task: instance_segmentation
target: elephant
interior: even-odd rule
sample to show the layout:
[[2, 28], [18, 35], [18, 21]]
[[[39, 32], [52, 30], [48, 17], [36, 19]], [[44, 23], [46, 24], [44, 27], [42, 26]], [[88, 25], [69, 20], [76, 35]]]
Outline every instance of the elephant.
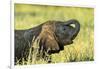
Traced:
[[[78, 20], [74, 19], [71, 19], [66, 21], [62, 21], [50, 20], [45, 22], [35, 27], [23, 30], [14, 30], [15, 36], [14, 34], [15, 41], [14, 39], [15, 44], [14, 42], [15, 46], [14, 49], [15, 53], [14, 58], [15, 56], [15, 62], [16, 64], [16, 60], [27, 57], [29, 49], [30, 48], [31, 48], [34, 41], [37, 40], [37, 43], [39, 44], [39, 48], [38, 51], [39, 53], [41, 49], [43, 54], [45, 55], [42, 56], [46, 55], [44, 53], [45, 52], [50, 55], [55, 53], [59, 53], [62, 50], [64, 50], [64, 46], [67, 45], [69, 45], [73, 43], [73, 41], [78, 34], [80, 30], [80, 24]], [[72, 26], [73, 25], [75, 26]]]

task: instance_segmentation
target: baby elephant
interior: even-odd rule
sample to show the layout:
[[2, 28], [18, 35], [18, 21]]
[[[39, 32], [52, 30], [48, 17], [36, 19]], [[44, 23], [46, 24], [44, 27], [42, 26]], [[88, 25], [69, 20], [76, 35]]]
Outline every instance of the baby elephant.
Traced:
[[31, 48], [34, 41], [37, 40], [37, 42], [39, 45], [38, 53], [39, 52], [42, 50], [43, 55], [44, 53], [43, 57], [45, 54], [44, 55], [45, 52], [50, 55], [51, 54], [61, 52], [59, 51], [64, 50], [64, 46], [67, 45], [72, 44], [73, 42], [73, 41], [79, 32], [80, 30], [80, 25], [78, 21], [74, 19], [72, 19], [70, 20], [62, 22], [64, 21], [47, 21], [44, 23], [43, 23], [40, 25], [39, 26], [24, 30], [15, 30], [15, 37], [14, 35], [15, 41], [15, 64], [17, 59], [18, 60], [26, 57], [27, 57], [29, 49]]

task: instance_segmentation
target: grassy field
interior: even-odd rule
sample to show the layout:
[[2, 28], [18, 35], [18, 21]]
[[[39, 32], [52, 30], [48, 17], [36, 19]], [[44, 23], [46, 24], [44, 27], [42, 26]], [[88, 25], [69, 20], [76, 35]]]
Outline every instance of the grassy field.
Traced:
[[[94, 59], [94, 9], [92, 8], [87, 8], [71, 7], [66, 7], [54, 6], [56, 7], [52, 6], [46, 6], [36, 5], [20, 4], [15, 4], [15, 13], [14, 11], [15, 17], [15, 29], [26, 29], [42, 24], [44, 22], [49, 20], [53, 20], [66, 21], [70, 19], [77, 19], [80, 23], [81, 26], [80, 31], [73, 44], [65, 46], [65, 49], [59, 53], [55, 54], [53, 54], [51, 55], [52, 63], [61, 63], [72, 62], [89, 61], [93, 61]], [[24, 59], [23, 61], [23, 66], [24, 64], [24, 63], [29, 64], [43, 64], [48, 63], [42, 59], [38, 61], [35, 61], [33, 58], [32, 62], [29, 62], [30, 60], [28, 62], [24, 62]]]

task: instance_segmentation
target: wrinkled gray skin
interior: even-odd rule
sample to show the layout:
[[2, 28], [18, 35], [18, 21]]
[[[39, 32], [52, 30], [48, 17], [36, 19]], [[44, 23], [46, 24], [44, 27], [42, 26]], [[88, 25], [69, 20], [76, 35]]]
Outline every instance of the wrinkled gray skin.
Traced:
[[[39, 51], [40, 51], [42, 46], [43, 50], [43, 53], [46, 52], [49, 54], [57, 53], [61, 51], [59, 50], [63, 50], [65, 45], [68, 45], [73, 43], [73, 41], [79, 32], [80, 30], [80, 25], [78, 21], [74, 19], [72, 19], [64, 22], [60, 21], [48, 21], [36, 27], [24, 30], [15, 30], [15, 37], [14, 35], [15, 39], [15, 64], [17, 59], [18, 60], [26, 57], [27, 57], [29, 49], [30, 47], [31, 49], [31, 46], [34, 35], [36, 40], [37, 38], [40, 34], [42, 30], [42, 27], [46, 24], [48, 24], [46, 23], [53, 25], [51, 24], [55, 24], [55, 31], [52, 31], [55, 33], [55, 37], [53, 38], [57, 37], [56, 38], [54, 41], [52, 40], [48, 42], [46, 41], [50, 38], [45, 37], [48, 36], [47, 33], [43, 33], [46, 35], [41, 38], [43, 39], [40, 39], [40, 40], [39, 47], [40, 45]], [[47, 51], [49, 47], [53, 48], [47, 52]], [[57, 47], [55, 43], [53, 42], [56, 41], [56, 42], [58, 46], [58, 48], [55, 47]], [[72, 23], [75, 27], [71, 26]]]

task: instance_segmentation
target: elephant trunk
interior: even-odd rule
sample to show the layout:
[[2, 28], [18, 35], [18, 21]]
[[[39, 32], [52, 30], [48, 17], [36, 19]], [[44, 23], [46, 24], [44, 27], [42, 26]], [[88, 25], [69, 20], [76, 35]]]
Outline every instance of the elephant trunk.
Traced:
[[74, 30], [73, 35], [72, 39], [74, 39], [76, 37], [80, 30], [80, 25], [78, 21], [76, 20], [72, 22], [74, 23], [72, 24], [75, 24], [75, 32]]
[[71, 37], [72, 41], [77, 35], [80, 30], [80, 25], [78, 21], [74, 19], [67, 21], [67, 25], [74, 24], [75, 25], [74, 29], [75, 28], [72, 34], [72, 39]]

